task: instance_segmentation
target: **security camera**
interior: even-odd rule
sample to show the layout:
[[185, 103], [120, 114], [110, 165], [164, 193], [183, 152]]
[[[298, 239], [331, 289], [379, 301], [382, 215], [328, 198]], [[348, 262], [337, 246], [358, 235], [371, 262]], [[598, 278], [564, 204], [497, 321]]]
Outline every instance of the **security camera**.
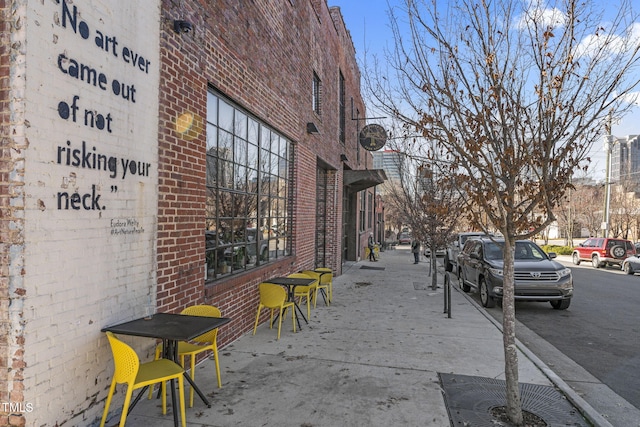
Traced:
[[177, 20], [175, 21], [174, 22], [174, 31], [177, 33], [185, 33], [185, 34], [190, 32], [193, 30], [193, 26], [190, 22], [182, 20]]

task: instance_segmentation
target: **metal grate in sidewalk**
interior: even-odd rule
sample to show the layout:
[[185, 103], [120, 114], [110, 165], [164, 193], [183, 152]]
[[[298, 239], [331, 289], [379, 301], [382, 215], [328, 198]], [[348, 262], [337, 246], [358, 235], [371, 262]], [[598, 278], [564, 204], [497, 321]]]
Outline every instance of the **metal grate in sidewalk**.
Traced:
[[[496, 407], [504, 406], [506, 402], [506, 387], [504, 381], [490, 378], [451, 374], [439, 373], [448, 413], [453, 426], [493, 427], [498, 425], [491, 415], [490, 410]], [[522, 409], [538, 416], [550, 427], [573, 426], [590, 426], [575, 407], [568, 401], [566, 397], [554, 388], [549, 386], [524, 383], [520, 383], [521, 403]]]

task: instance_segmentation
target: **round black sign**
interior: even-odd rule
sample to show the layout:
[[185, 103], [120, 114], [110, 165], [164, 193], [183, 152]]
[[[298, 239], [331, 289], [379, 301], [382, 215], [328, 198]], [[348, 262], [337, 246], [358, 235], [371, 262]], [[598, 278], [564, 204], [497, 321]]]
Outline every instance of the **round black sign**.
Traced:
[[375, 124], [371, 124], [364, 127], [360, 132], [359, 137], [360, 143], [363, 148], [368, 151], [375, 151], [379, 150], [385, 146], [387, 139], [387, 134], [385, 129], [381, 125]]

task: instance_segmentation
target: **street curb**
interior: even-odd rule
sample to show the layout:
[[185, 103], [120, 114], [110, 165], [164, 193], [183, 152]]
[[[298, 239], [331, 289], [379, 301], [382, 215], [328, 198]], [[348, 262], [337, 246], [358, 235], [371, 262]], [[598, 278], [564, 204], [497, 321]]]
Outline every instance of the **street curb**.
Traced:
[[[522, 343], [516, 337], [516, 345], [521, 352], [535, 365], [540, 369], [543, 373], [572, 403], [591, 424], [595, 427], [614, 427], [609, 422], [565, 382], [559, 377], [541, 360]], [[457, 286], [452, 285], [450, 286], [466, 298], [470, 303], [502, 333], [503, 333], [502, 325], [486, 312], [487, 311]]]

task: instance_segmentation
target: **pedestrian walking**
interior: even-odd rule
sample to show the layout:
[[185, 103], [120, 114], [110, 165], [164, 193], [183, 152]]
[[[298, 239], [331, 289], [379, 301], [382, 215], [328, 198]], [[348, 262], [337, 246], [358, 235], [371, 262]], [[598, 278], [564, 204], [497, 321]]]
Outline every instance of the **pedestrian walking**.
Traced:
[[414, 238], [411, 243], [411, 250], [414, 256], [414, 264], [418, 264], [419, 262], [420, 248], [420, 242], [416, 239]]
[[375, 247], [375, 243], [373, 235], [373, 233], [371, 233], [368, 239], [369, 259], [369, 261], [376, 261], [375, 257], [375, 253], [374, 251]]

